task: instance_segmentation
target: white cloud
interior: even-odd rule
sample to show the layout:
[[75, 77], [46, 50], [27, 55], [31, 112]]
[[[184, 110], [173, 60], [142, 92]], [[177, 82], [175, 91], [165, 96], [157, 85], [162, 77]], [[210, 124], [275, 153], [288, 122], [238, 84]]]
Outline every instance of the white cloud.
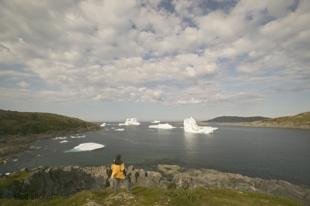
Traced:
[[[309, 84], [310, 73], [309, 68], [310, 47], [308, 42], [310, 38], [309, 5], [308, 1], [240, 1], [228, 10], [207, 8], [202, 8], [198, 1], [172, 1], [175, 10], [169, 11], [159, 7], [161, 1], [107, 1], [88, 0], [59, 2], [49, 1], [2, 1], [0, 8], [0, 78], [12, 77], [17, 88], [12, 88], [12, 99], [19, 89], [31, 96], [44, 97], [49, 100], [55, 99], [64, 101], [79, 98], [107, 101], [159, 102], [165, 104], [201, 104], [221, 101], [254, 99], [259, 101], [266, 96], [259, 93], [261, 88], [269, 85], [260, 85], [260, 89], [255, 89], [255, 84], [260, 84], [259, 80], [249, 81], [251, 79], [267, 78], [271, 81], [280, 76], [282, 81], [300, 79], [296, 85], [286, 85], [288, 90], [301, 84]], [[45, 83], [43, 88], [34, 88], [30, 79], [34, 76]], [[242, 85], [243, 82], [248, 86], [230, 90], [227, 85]], [[11, 70], [7, 68], [17, 64], [22, 65], [22, 71], [18, 68]], [[2, 89], [11, 87], [12, 83], [5, 85], [1, 85]], [[6, 92], [5, 96], [11, 96]]]

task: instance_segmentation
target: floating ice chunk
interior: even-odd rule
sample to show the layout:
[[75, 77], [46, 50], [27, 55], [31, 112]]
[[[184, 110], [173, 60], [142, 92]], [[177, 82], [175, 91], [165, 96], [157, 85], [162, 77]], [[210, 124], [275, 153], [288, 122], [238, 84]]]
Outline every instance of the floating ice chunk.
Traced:
[[62, 140], [67, 139], [67, 137], [56, 137], [52, 140]]
[[155, 120], [150, 123], [155, 124], [157, 124], [161, 122], [159, 120]]
[[204, 126], [198, 126], [194, 118], [191, 117], [183, 120], [185, 121], [183, 122], [184, 126], [184, 131], [190, 133], [200, 133], [209, 134], [218, 129], [219, 128], [214, 127]]
[[126, 129], [122, 128], [117, 128], [119, 129], [115, 129], [115, 131], [124, 131]]
[[101, 127], [105, 127], [106, 125], [106, 123], [103, 123], [99, 126]]
[[149, 128], [164, 129], [171, 129], [175, 128], [175, 127], [167, 123], [163, 124], [151, 125], [149, 125]]
[[69, 137], [73, 139], [81, 138], [85, 138], [87, 136], [85, 135], [79, 135], [73, 136], [73, 135]]
[[90, 142], [88, 143], [84, 143], [80, 144], [67, 152], [75, 152], [90, 151], [102, 148], [105, 146], [101, 144]]
[[58, 143], [67, 143], [69, 141], [65, 140], [63, 140]]
[[34, 146], [32, 145], [28, 148], [31, 150], [38, 150], [42, 148], [39, 146]]
[[119, 123], [119, 126], [123, 126], [136, 125], [136, 126], [141, 124], [136, 120], [138, 119], [135, 118], [127, 118], [125, 122], [123, 123]]

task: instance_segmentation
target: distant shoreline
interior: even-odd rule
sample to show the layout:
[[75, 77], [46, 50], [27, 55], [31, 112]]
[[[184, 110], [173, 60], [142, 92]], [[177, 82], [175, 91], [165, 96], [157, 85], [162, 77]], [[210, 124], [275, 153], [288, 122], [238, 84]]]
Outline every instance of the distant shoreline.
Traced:
[[295, 129], [310, 129], [310, 126], [306, 125], [277, 125], [265, 123], [247, 122], [241, 122], [235, 123], [237, 122], [232, 123], [228, 122], [199, 122], [199, 124], [203, 126], [213, 124], [225, 126], [238, 126], [245, 127], [262, 128], [278, 128]]

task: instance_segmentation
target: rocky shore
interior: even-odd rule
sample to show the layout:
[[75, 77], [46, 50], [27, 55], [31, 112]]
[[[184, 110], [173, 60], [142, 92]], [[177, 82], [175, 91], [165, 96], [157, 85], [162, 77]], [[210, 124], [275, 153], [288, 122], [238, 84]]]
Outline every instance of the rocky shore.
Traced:
[[[252, 178], [238, 174], [220, 172], [215, 170], [207, 169], [197, 169], [183, 168], [177, 165], [158, 165], [156, 171], [149, 171], [131, 166], [128, 167], [127, 174], [132, 186], [171, 188], [179, 188], [192, 189], [201, 187], [210, 188], [217, 188], [230, 189], [247, 192], [256, 192], [294, 199], [299, 201], [306, 205], [310, 205], [310, 192], [309, 188], [305, 188], [282, 180], [266, 180], [259, 178]], [[3, 198], [11, 198], [11, 197], [24, 199], [39, 198], [46, 198], [58, 195], [67, 196], [83, 190], [96, 189], [100, 188], [105, 189], [111, 187], [113, 183], [109, 176], [109, 167], [105, 166], [91, 167], [66, 166], [64, 167], [41, 167], [33, 169], [29, 171], [25, 169], [17, 173], [2, 177], [0, 181], [0, 196]], [[20, 178], [20, 173], [24, 174]]]

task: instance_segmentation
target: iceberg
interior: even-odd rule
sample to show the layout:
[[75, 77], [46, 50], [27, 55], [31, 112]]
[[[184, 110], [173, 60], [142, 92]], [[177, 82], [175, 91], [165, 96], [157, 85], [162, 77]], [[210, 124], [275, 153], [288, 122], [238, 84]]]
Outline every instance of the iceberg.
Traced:
[[90, 142], [88, 143], [84, 143], [80, 144], [67, 152], [75, 152], [90, 151], [98, 149], [105, 147], [104, 145], [96, 143]]
[[164, 129], [171, 129], [175, 128], [175, 127], [167, 123], [163, 124], [151, 125], [149, 125], [149, 128]]
[[74, 139], [81, 138], [85, 138], [87, 136], [85, 135], [78, 135], [74, 136], [70, 136], [70, 138]]
[[155, 120], [150, 123], [155, 124], [157, 124], [161, 122], [159, 120]]
[[67, 143], [69, 141], [65, 140], [63, 140], [58, 143]]
[[190, 133], [200, 133], [207, 134], [214, 133], [212, 132], [216, 130], [219, 129], [215, 127], [203, 126], [198, 126], [194, 118], [190, 117], [191, 118], [184, 119], [183, 126], [184, 124], [184, 131]]
[[113, 131], [124, 131], [126, 129], [122, 128], [118, 128]]
[[141, 124], [136, 120], [138, 119], [134, 118], [127, 118], [125, 122], [123, 123], [119, 123], [119, 126], [123, 126], [136, 125], [137, 126]]
[[62, 140], [67, 139], [67, 137], [55, 137], [54, 140]]
[[101, 127], [105, 127], [106, 125], [106, 123], [103, 123], [99, 126]]

